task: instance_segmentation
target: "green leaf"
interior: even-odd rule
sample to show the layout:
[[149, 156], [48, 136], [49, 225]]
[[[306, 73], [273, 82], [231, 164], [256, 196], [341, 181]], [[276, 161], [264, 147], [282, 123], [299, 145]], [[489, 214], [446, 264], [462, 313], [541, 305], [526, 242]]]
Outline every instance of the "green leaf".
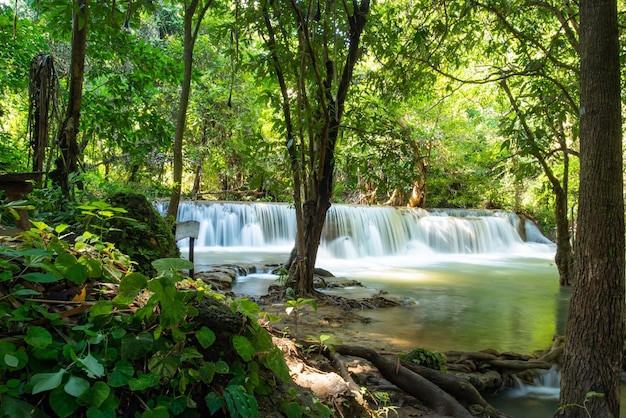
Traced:
[[102, 300], [97, 302], [90, 308], [89, 312], [90, 320], [92, 320], [98, 316], [108, 315], [112, 314], [113, 310], [113, 306], [112, 301]]
[[212, 415], [213, 415], [218, 411], [221, 409], [224, 404], [223, 398], [219, 396], [216, 392], [211, 392], [206, 395], [204, 399], [207, 407], [208, 407], [211, 414]]
[[128, 305], [134, 302], [135, 298], [147, 287], [148, 280], [145, 276], [139, 273], [130, 273], [122, 279], [119, 286], [118, 295], [113, 299], [113, 303], [117, 305]]
[[141, 414], [141, 418], [169, 418], [169, 413], [166, 407], [164, 406], [158, 406], [148, 411], [146, 411]]
[[108, 379], [108, 384], [112, 387], [119, 387], [126, 386], [134, 374], [135, 371], [133, 366], [130, 362], [123, 360], [116, 362], [115, 366]]
[[159, 321], [164, 328], [180, 323], [186, 315], [186, 306], [180, 299], [181, 295], [174, 284], [170, 280], [165, 277], [160, 277], [149, 282], [148, 286], [150, 291], [154, 292], [161, 306], [161, 314], [159, 317]]
[[252, 319], [257, 319], [258, 315], [261, 310], [260, 306], [256, 303], [245, 298], [235, 300], [233, 307], [233, 311], [238, 311]]
[[54, 229], [57, 234], [60, 234], [68, 228], [69, 228], [69, 225], [64, 223], [62, 224], [56, 225]]
[[89, 279], [94, 279], [102, 277], [103, 272], [102, 261], [98, 259], [81, 256], [78, 261], [87, 268], [87, 274]]
[[32, 392], [33, 395], [42, 392], [52, 390], [60, 386], [62, 382], [63, 376], [67, 373], [65, 369], [61, 369], [55, 373], [41, 373], [33, 375], [30, 380], [29, 383], [33, 385]]
[[301, 407], [298, 403], [294, 402], [289, 402], [284, 405], [283, 406], [282, 411], [287, 417], [288, 418], [302, 418], [303, 414], [303, 412]]
[[20, 276], [23, 279], [31, 282], [40, 283], [49, 283], [58, 282], [58, 278], [53, 275], [49, 273], [31, 272], [32, 273], [27, 273]]
[[199, 370], [201, 379], [205, 384], [210, 384], [213, 380], [214, 376], [216, 372], [216, 367], [215, 363], [211, 362], [205, 362]]
[[289, 369], [285, 361], [284, 357], [284, 353], [275, 345], [263, 358], [266, 366], [276, 374], [280, 378], [287, 383], [291, 379]]
[[171, 380], [177, 374], [178, 370], [178, 362], [170, 356], [167, 356], [160, 352], [158, 352], [149, 360], [148, 364], [148, 368], [151, 372], [159, 375], [162, 379]]
[[119, 285], [119, 293], [124, 293], [136, 295], [143, 291], [147, 286], [148, 280], [145, 275], [138, 273], [134, 272], [129, 274], [122, 278]]
[[156, 260], [151, 263], [152, 265], [159, 273], [166, 270], [189, 270], [193, 268], [194, 264], [187, 260], [180, 258], [165, 258]]
[[96, 408], [100, 407], [109, 396], [111, 391], [110, 387], [104, 382], [100, 381], [96, 381], [91, 389], [92, 395], [92, 406], [96, 407]]
[[244, 391], [241, 386], [233, 385], [226, 386], [224, 393], [224, 397], [226, 401], [228, 409], [232, 418], [258, 418], [258, 405], [256, 399]]
[[4, 417], [19, 418], [49, 418], [49, 416], [33, 405], [18, 399], [16, 399], [6, 395], [2, 395], [0, 398], [0, 412], [2, 412]]
[[152, 372], [148, 374], [139, 374], [138, 378], [129, 379], [129, 388], [133, 391], [139, 391], [147, 389], [151, 387], [155, 387], [159, 385], [160, 377]]
[[84, 265], [80, 264], [76, 264], [68, 269], [65, 273], [65, 277], [72, 282], [78, 285], [85, 283], [87, 279], [89, 274], [89, 269]]
[[196, 338], [202, 347], [206, 349], [212, 345], [216, 340], [216, 336], [214, 332], [210, 329], [204, 326], [195, 333]]
[[112, 392], [100, 405], [90, 407], [87, 411], [87, 418], [117, 418], [116, 410], [119, 405], [119, 401]]
[[255, 350], [253, 346], [250, 342], [245, 336], [235, 335], [232, 340], [233, 346], [237, 352], [242, 358], [246, 362], [251, 360], [255, 354]]
[[64, 253], [57, 256], [55, 260], [54, 265], [61, 273], [65, 274], [69, 269], [77, 264], [77, 258], [72, 254], [68, 253]]
[[70, 376], [68, 380], [64, 386], [64, 392], [74, 397], [79, 397], [89, 389], [90, 385], [88, 381], [82, 378], [75, 376]]
[[123, 337], [121, 341], [121, 357], [126, 360], [134, 360], [142, 358], [151, 351], [154, 343], [154, 338], [152, 334], [148, 332], [142, 332], [136, 335], [128, 334]]
[[26, 336], [24, 337], [24, 341], [31, 346], [39, 348], [45, 348], [52, 343], [52, 336], [49, 331], [42, 327], [38, 326], [30, 326], [27, 330]]
[[220, 360], [215, 364], [216, 366], [216, 373], [222, 374], [226, 374], [229, 373], [230, 369], [229, 364], [221, 360]]
[[105, 369], [102, 363], [90, 354], [81, 359], [77, 359], [77, 364], [83, 368], [88, 377], [96, 379], [105, 375]]
[[19, 364], [19, 359], [15, 356], [9, 353], [5, 354], [3, 359], [6, 366], [12, 368], [17, 368]]
[[19, 289], [11, 294], [11, 295], [16, 296], [27, 296], [40, 295], [41, 293], [37, 291], [30, 289]]

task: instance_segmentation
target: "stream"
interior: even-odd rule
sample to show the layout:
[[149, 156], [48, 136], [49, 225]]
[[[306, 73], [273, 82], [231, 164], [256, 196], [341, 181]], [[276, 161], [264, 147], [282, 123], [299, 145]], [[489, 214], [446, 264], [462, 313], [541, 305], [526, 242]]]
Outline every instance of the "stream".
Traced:
[[[494, 211], [431, 211], [334, 205], [329, 214], [316, 265], [338, 276], [357, 280], [367, 287], [402, 296], [406, 303], [402, 306], [366, 312], [372, 323], [348, 325], [361, 333], [387, 340], [395, 346], [409, 350], [420, 346], [433, 351], [490, 349], [528, 354], [551, 347], [553, 335], [564, 333], [570, 294], [569, 289], [560, 288], [554, 258], [555, 247], [530, 222], [522, 223], [526, 240], [521, 238], [519, 221], [514, 214]], [[182, 203], [178, 220], [198, 220], [201, 224], [195, 253], [196, 273], [213, 264], [274, 264], [286, 261], [295, 235], [295, 219], [290, 207], [278, 204]], [[515, 418], [531, 418], [552, 417], [558, 405], [558, 371], [552, 369], [532, 386], [521, 384], [489, 399], [494, 406]], [[236, 294], [258, 296], [263, 295], [277, 277], [263, 272], [238, 278], [233, 290]], [[359, 287], [333, 290], [333, 292], [359, 292]], [[188, 249], [184, 240], [179, 243], [183, 254]]]

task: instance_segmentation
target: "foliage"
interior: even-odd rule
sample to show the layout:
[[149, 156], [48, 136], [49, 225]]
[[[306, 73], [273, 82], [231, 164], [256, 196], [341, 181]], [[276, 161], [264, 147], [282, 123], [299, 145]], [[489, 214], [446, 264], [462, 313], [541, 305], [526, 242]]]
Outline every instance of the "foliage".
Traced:
[[302, 313], [305, 306], [309, 306], [316, 311], [317, 309], [317, 303], [315, 299], [298, 297], [292, 288], [287, 288], [286, 291], [285, 312], [289, 315], [294, 314], [294, 329], [295, 337], [298, 337], [298, 329], [299, 317]]
[[[0, 261], [0, 374], [0, 412], [2, 416], [117, 416], [121, 413], [144, 417], [177, 416], [209, 416], [222, 411], [232, 417], [254, 417], [259, 415], [257, 397], [269, 394], [282, 382], [290, 382], [290, 377], [282, 353], [273, 343], [267, 331], [258, 324], [259, 306], [248, 300], [232, 301], [232, 312], [240, 321], [239, 332], [220, 342], [216, 333], [201, 322], [199, 307], [204, 299], [224, 299], [201, 283], [186, 278], [179, 271], [192, 267], [188, 261], [177, 258], [156, 260], [152, 265], [157, 273], [152, 279], [133, 270], [130, 259], [94, 234], [86, 232], [71, 242], [66, 234], [67, 225], [49, 226], [35, 221], [34, 228], [11, 240], [5, 238]], [[330, 411], [321, 404], [312, 409], [305, 409], [294, 401], [287, 406], [301, 416], [327, 417]], [[119, 287], [117, 294], [109, 292], [103, 282], [116, 283]], [[68, 311], [56, 308], [73, 303], [75, 308]], [[225, 348], [216, 350], [219, 341]], [[101, 216], [105, 208], [95, 211]]]
[[[138, 271], [149, 276], [154, 275], [154, 270], [151, 266], [152, 262], [160, 258], [171, 258], [180, 256], [172, 230], [172, 226], [160, 215], [156, 211], [143, 195], [132, 193], [118, 193], [109, 197], [107, 203], [97, 202], [82, 206], [84, 210], [86, 227], [96, 227], [102, 230], [103, 239], [114, 243], [136, 263]], [[127, 215], [120, 216], [120, 209]]]
[[445, 372], [447, 369], [447, 359], [444, 353], [434, 352], [424, 348], [417, 348], [412, 350], [408, 353], [401, 356], [404, 360], [412, 362], [425, 367], [431, 368], [436, 370], [440, 370]]
[[568, 404], [562, 405], [557, 409], [557, 413], [569, 408], [579, 408], [583, 409], [589, 418], [593, 418], [590, 412], [587, 408], [587, 403], [593, 398], [603, 398], [606, 396], [602, 393], [592, 391], [585, 393], [585, 397], [582, 405], [576, 404]]

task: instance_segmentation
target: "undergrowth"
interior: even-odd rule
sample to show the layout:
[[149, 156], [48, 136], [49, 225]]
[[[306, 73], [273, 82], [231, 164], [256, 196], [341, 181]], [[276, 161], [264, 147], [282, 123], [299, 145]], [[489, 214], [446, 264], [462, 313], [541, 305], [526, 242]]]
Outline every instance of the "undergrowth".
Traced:
[[[177, 416], [181, 417], [224, 416], [253, 418], [259, 416], [258, 398], [272, 393], [291, 380], [282, 351], [272, 343], [271, 335], [259, 325], [260, 307], [247, 299], [227, 300], [204, 283], [187, 278], [183, 272], [192, 266], [186, 260], [175, 258], [160, 259], [151, 264], [158, 273], [151, 277], [135, 271], [132, 260], [110, 243], [101, 241], [99, 234], [88, 232], [70, 237], [64, 224], [50, 226], [42, 222], [33, 222], [33, 228], [14, 238], [2, 237], [0, 255], [0, 416], [21, 417], [159, 417]], [[200, 304], [207, 298], [220, 299], [240, 321], [241, 327], [225, 340], [198, 318]], [[328, 417], [331, 411], [319, 401], [305, 404], [294, 391], [277, 403], [276, 408], [289, 417]]]

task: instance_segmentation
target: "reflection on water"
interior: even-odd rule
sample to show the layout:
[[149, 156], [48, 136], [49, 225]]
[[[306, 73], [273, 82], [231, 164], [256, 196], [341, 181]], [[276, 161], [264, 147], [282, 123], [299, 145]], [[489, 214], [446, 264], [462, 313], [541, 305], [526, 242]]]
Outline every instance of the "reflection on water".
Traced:
[[[326, 257], [319, 260], [318, 266], [327, 269], [337, 276], [359, 280], [365, 286], [398, 295], [412, 302], [400, 307], [370, 311], [363, 313], [374, 320], [368, 325], [357, 324], [349, 325], [363, 333], [377, 335], [382, 339], [389, 338], [393, 329], [394, 345], [401, 349], [424, 347], [437, 351], [454, 350], [476, 350], [491, 348], [501, 351], [531, 352], [549, 347], [553, 336], [562, 332], [569, 294], [559, 288], [557, 272], [550, 253], [537, 256], [455, 255], [452, 261], [449, 256], [431, 255], [427, 257], [384, 257], [349, 260]], [[196, 271], [209, 264], [234, 263], [278, 263], [286, 260], [287, 252], [224, 251], [222, 247], [220, 251], [196, 253]], [[259, 296], [273, 281], [272, 275], [255, 275], [238, 280], [234, 291]], [[347, 289], [338, 292], [351, 292]]]
[[[434, 256], [423, 260], [412, 259], [376, 260], [369, 266], [366, 260], [349, 265], [344, 261], [337, 263], [332, 260], [322, 260], [321, 265], [337, 275], [350, 277], [361, 281], [364, 285], [386, 291], [415, 301], [412, 305], [369, 312], [365, 314], [375, 320], [363, 332], [379, 334], [383, 339], [392, 328], [396, 343], [405, 349], [424, 347], [434, 350], [476, 350], [491, 348], [501, 351], [513, 351], [528, 353], [549, 347], [553, 336], [558, 333], [557, 324], [562, 323], [559, 318], [565, 315], [568, 295], [560, 295], [557, 271], [550, 257], [527, 257], [465, 256], [457, 255], [454, 260], [438, 259]], [[380, 264], [386, 261], [393, 263], [388, 265]]]
[[[467, 256], [455, 255], [453, 261], [434, 255], [423, 258], [396, 257], [363, 259], [353, 261], [321, 258], [317, 266], [327, 269], [337, 276], [357, 279], [366, 286], [399, 295], [413, 302], [406, 306], [362, 312], [374, 321], [368, 325], [354, 324], [348, 326], [362, 333], [370, 334], [402, 350], [423, 347], [436, 351], [493, 349], [526, 353], [548, 348], [554, 334], [563, 334], [570, 294], [568, 289], [562, 289], [558, 283], [558, 276], [551, 253], [537, 256], [512, 255], [492, 256]], [[493, 406], [515, 418], [533, 418], [552, 417], [558, 406], [558, 387], [551, 383], [542, 387], [514, 388], [488, 400]], [[196, 270], [203, 271], [209, 264], [277, 264], [286, 261], [290, 247], [277, 250], [261, 252], [256, 249], [244, 249], [206, 248], [196, 254]], [[238, 294], [261, 296], [277, 277], [270, 274], [256, 274], [238, 279], [233, 290]], [[626, 418], [626, 411], [622, 408], [621, 418]]]

